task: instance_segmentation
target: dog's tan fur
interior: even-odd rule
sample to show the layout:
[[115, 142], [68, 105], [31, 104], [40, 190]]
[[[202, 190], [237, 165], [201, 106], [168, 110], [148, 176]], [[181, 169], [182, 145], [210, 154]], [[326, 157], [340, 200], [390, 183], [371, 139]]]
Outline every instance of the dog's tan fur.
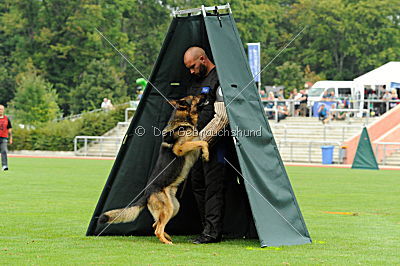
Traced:
[[[176, 197], [176, 193], [180, 184], [184, 181], [193, 165], [198, 159], [200, 155], [200, 151], [202, 151], [203, 160], [208, 161], [209, 157], [208, 147], [208, 143], [200, 140], [198, 132], [196, 128], [198, 116], [197, 108], [202, 96], [189, 96], [177, 101], [170, 101], [176, 108], [175, 114], [163, 132], [172, 132], [173, 143], [162, 142], [163, 147], [171, 148], [173, 153], [179, 157], [184, 157], [184, 162], [178, 176], [167, 186], [156, 192], [151, 193], [147, 200], [147, 206], [155, 221], [153, 225], [156, 235], [160, 241], [166, 244], [172, 244], [172, 238], [164, 231], [167, 224], [179, 211], [180, 205]], [[104, 222], [112, 223], [116, 223], [133, 221], [137, 217], [144, 206], [133, 206], [126, 209], [118, 209], [105, 212], [99, 220], [103, 219]], [[162, 156], [161, 151], [159, 156]]]

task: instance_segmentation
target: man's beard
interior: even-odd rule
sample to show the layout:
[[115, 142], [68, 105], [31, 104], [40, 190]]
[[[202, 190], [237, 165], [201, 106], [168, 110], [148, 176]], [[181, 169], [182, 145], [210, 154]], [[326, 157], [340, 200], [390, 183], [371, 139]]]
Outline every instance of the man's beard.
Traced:
[[205, 76], [206, 78], [207, 72], [207, 67], [203, 64], [200, 65], [199, 73], [195, 75], [195, 79], [198, 80], [200, 80], [204, 78]]

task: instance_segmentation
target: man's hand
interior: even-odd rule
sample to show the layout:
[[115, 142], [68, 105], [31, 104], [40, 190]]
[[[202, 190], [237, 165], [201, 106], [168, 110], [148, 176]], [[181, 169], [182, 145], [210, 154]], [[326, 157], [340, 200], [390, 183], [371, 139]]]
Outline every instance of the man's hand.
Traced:
[[11, 146], [12, 143], [13, 145], [13, 141], [11, 137], [9, 142]]

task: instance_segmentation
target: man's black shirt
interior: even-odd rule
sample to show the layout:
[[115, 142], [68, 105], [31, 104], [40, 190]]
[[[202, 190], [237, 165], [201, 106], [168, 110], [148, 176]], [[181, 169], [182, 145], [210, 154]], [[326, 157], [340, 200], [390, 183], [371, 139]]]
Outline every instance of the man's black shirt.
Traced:
[[216, 98], [216, 93], [219, 86], [219, 82], [217, 72], [215, 66], [209, 73], [208, 75], [201, 80], [194, 80], [191, 87], [188, 92], [189, 95], [198, 95], [202, 93], [208, 95], [202, 107], [200, 108], [197, 128], [200, 131], [212, 120], [215, 114], [214, 105]]

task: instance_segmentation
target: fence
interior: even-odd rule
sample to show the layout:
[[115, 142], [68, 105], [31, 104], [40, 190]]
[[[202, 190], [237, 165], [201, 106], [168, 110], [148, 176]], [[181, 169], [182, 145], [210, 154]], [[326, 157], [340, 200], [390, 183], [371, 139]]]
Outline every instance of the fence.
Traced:
[[[398, 104], [400, 104], [400, 100], [381, 100], [366, 99], [362, 100], [350, 100], [349, 103], [350, 108], [342, 109], [336, 109], [336, 111], [341, 110], [347, 110], [344, 112], [351, 112], [351, 113], [363, 115], [365, 113], [368, 117], [372, 111], [374, 115], [381, 115], [386, 112], [393, 108]], [[277, 122], [277, 116], [278, 112], [277, 108], [278, 104], [284, 104], [288, 107], [290, 115], [293, 116], [295, 115], [295, 105], [300, 103], [298, 100], [288, 99], [283, 99], [281, 100], [277, 99], [271, 100], [267, 100], [263, 99], [262, 102], [264, 106], [264, 110], [267, 112], [275, 112], [275, 119]], [[307, 107], [308, 112], [310, 117], [313, 116], [312, 107], [316, 102], [326, 102], [324, 101], [309, 101]], [[339, 103], [339, 99], [332, 102]], [[378, 107], [379, 112], [376, 111]]]
[[321, 145], [325, 145], [330, 144], [334, 146], [334, 147], [338, 147], [337, 156], [337, 163], [342, 163], [343, 161], [343, 151], [341, 151], [341, 142], [335, 141], [316, 141], [314, 140], [306, 141], [303, 139], [299, 139], [297, 140], [281, 140], [277, 142], [278, 149], [280, 150], [281, 155], [283, 154], [282, 149], [284, 145], [288, 145], [289, 147], [289, 159], [288, 161], [285, 157], [285, 161], [295, 162], [296, 161], [305, 161], [303, 160], [298, 160], [298, 157], [294, 158], [294, 148], [296, 148], [301, 151], [304, 152], [304, 146], [308, 147], [307, 148], [307, 154], [308, 162], [311, 163], [322, 163], [319, 161], [313, 160], [312, 157], [313, 153], [315, 150], [315, 145], [317, 145], [318, 152], [321, 151]]
[[[334, 124], [336, 125], [331, 125], [311, 126], [307, 126], [307, 129], [313, 129], [317, 130], [322, 128], [323, 130], [322, 134], [323, 138], [323, 141], [327, 141], [327, 136], [329, 136], [329, 129], [334, 129], [336, 130], [340, 128], [341, 132], [341, 140], [343, 143], [346, 139], [347, 141], [346, 134], [346, 130], [353, 128], [359, 129], [360, 130], [360, 132], [363, 127], [364, 126], [356, 125], [344, 125]], [[288, 133], [288, 131], [291, 130], [295, 131], [297, 133], [296, 129], [303, 128], [302, 126], [289, 125], [285, 124], [277, 124], [273, 126], [276, 128], [282, 127], [284, 132], [283, 133], [283, 137], [284, 141], [289, 140], [287, 139]]]
[[101, 156], [115, 156], [118, 151], [124, 137], [117, 137], [95, 136], [76, 136], [74, 140], [74, 151], [75, 155], [86, 156], [94, 156], [92, 155]]
[[372, 144], [376, 145], [375, 146], [375, 155], [377, 159], [378, 163], [379, 163], [384, 165], [388, 163], [388, 157], [392, 155], [393, 155], [393, 153], [399, 152], [398, 160], [397, 164], [399, 164], [400, 166], [400, 142], [376, 142]]
[[[68, 116], [55, 119], [54, 122], [58, 122], [64, 120], [74, 120], [80, 118], [83, 114], [88, 113], [95, 113], [99, 112], [104, 111], [103, 109], [99, 108], [100, 109], [96, 109], [89, 111], [74, 115], [70, 115]], [[114, 105], [114, 107], [122, 106], [128, 104], [133, 107], [131, 108], [136, 108], [138, 103], [138, 101], [129, 101], [131, 102], [127, 102], [119, 104]]]

